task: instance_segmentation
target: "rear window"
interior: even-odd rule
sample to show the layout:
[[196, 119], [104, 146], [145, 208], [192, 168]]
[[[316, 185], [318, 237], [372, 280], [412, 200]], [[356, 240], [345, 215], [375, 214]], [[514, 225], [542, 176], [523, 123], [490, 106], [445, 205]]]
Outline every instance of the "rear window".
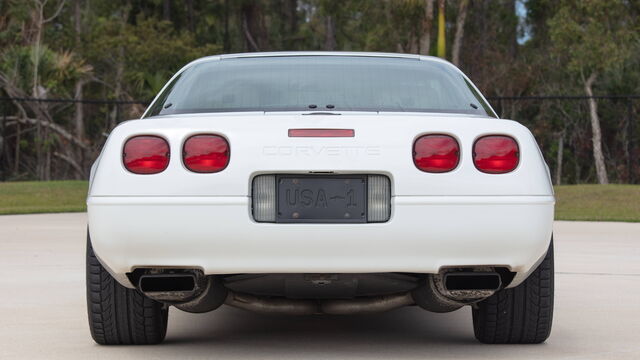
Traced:
[[231, 58], [199, 63], [188, 68], [172, 81], [153, 104], [147, 116], [188, 113], [257, 111], [372, 111], [461, 113], [494, 116], [489, 107], [464, 77], [450, 66], [444, 63], [407, 58], [347, 56], [280, 56], [268, 57]]

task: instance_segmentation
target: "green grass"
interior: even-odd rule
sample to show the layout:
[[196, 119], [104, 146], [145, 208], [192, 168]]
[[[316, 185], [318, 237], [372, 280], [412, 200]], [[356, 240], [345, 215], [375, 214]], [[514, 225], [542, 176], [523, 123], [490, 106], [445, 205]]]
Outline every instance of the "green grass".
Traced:
[[556, 220], [610, 221], [640, 222], [640, 185], [563, 185], [555, 187], [556, 193], [556, 209], [555, 216]]
[[[556, 187], [556, 220], [612, 221], [640, 222], [640, 185], [565, 185]], [[53, 181], [49, 182], [0, 182], [0, 214], [56, 213], [61, 212], [80, 212], [86, 210], [85, 201], [88, 186], [86, 181]]]
[[0, 215], [11, 214], [50, 213], [69, 212], [81, 212], [86, 210], [85, 202], [88, 186], [87, 181], [50, 181], [48, 182], [0, 182]]

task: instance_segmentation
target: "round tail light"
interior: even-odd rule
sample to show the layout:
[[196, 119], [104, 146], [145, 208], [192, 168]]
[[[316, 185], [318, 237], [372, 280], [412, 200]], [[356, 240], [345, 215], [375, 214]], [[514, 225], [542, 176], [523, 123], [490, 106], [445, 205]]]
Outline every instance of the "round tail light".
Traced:
[[482, 137], [475, 142], [473, 152], [473, 157], [474, 163], [477, 169], [483, 172], [493, 174], [499, 174], [511, 172], [518, 166], [519, 160], [519, 148], [517, 142], [512, 138], [508, 136], [496, 135]]
[[123, 150], [123, 162], [126, 169], [131, 172], [137, 174], [154, 174], [159, 173], [165, 170], [169, 164], [170, 148], [166, 140], [157, 136], [143, 135], [145, 136], [136, 136], [129, 139], [125, 144]]
[[414, 144], [413, 153], [414, 162], [417, 168], [425, 172], [438, 173], [448, 172], [456, 168], [458, 164], [460, 156], [460, 148], [458, 143], [453, 137], [446, 135], [426, 135], [417, 139]]
[[218, 135], [196, 135], [187, 139], [183, 148], [183, 159], [185, 167], [193, 172], [204, 173], [213, 173], [221, 171], [228, 165], [230, 156], [229, 145], [226, 139]]

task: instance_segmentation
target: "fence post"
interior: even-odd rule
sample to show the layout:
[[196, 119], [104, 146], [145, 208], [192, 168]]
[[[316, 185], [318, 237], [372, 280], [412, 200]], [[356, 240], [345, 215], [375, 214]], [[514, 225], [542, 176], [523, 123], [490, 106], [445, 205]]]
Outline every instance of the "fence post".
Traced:
[[[635, 153], [636, 149], [635, 142], [635, 123], [633, 117], [633, 98], [629, 97], [627, 106], [628, 116], [628, 138], [629, 138], [627, 146], [630, 159], [635, 159]], [[630, 184], [635, 184], [635, 161], [631, 160], [628, 163], [628, 172], [629, 176], [628, 180]]]
[[558, 132], [558, 149], [556, 157], [556, 180], [555, 185], [561, 185], [562, 179], [563, 156], [564, 148], [564, 142], [565, 132], [564, 130], [560, 132]]
[[116, 102], [116, 111], [115, 124], [113, 125], [117, 126], [120, 122], [120, 103], [118, 102]]
[[2, 163], [3, 158], [5, 149], [5, 130], [7, 114], [6, 105], [6, 100], [0, 99], [2, 106], [2, 120], [0, 123], [0, 181], [4, 180], [4, 173]]

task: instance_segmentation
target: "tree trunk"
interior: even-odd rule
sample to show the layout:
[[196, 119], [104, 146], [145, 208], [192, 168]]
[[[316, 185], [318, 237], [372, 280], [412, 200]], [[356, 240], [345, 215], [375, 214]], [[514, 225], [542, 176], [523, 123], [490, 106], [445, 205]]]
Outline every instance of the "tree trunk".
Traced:
[[249, 51], [253, 51], [257, 52], [260, 51], [260, 48], [253, 36], [249, 27], [247, 17], [243, 15], [243, 21], [242, 25], [244, 34], [247, 45], [247, 50]]
[[599, 184], [607, 184], [609, 183], [606, 169], [602, 147], [602, 139], [600, 123], [597, 111], [597, 103], [593, 96], [592, 87], [597, 77], [597, 73], [592, 73], [585, 82], [584, 87], [587, 96], [591, 97], [588, 101], [589, 104], [592, 134], [593, 152], [595, 163], [597, 177]]
[[187, 26], [188, 30], [192, 33], [195, 33], [195, 29], [194, 8], [194, 4], [193, 0], [186, 0], [187, 20]]
[[75, 40], [75, 44], [76, 46], [80, 46], [80, 42], [81, 26], [82, 25], [81, 18], [81, 5], [83, 1], [84, 0], [75, 0], [74, 3], [74, 11], [73, 16], [74, 22]]
[[[33, 68], [32, 87], [31, 91], [32, 97], [37, 98], [39, 97], [39, 68], [41, 48], [42, 29], [44, 20], [43, 9], [44, 5], [42, 3], [36, 2], [36, 8], [34, 11], [35, 35], [35, 39], [32, 45], [33, 59]], [[43, 181], [44, 175], [43, 148], [43, 140], [42, 130], [38, 123], [36, 131], [35, 151], [36, 155], [36, 178]], [[40, 106], [36, 102], [35, 107]]]
[[[114, 93], [115, 100], [119, 101], [122, 94], [122, 86], [124, 71], [124, 49], [121, 45], [118, 50], [119, 54], [116, 66], [115, 82]], [[116, 104], [112, 113], [109, 130], [110, 132], [116, 126], [119, 120], [120, 114], [119, 108], [119, 104]]]
[[291, 35], [291, 36], [295, 36], [297, 34], [298, 30], [298, 0], [289, 0], [288, 3], [289, 31]]
[[[82, 79], [78, 79], [75, 85], [74, 97], [77, 102], [75, 104], [75, 134], [78, 139], [84, 139], [85, 135], [83, 104], [81, 102], [83, 98], [83, 92], [84, 80]], [[75, 0], [74, 5], [74, 16], [75, 44], [76, 48], [81, 46], [82, 25], [81, 20], [81, 4], [83, 0]]]
[[[55, 12], [48, 18], [44, 18], [44, 9], [47, 1], [35, 1], [35, 7], [32, 16], [35, 28], [35, 39], [32, 44], [33, 62], [32, 96], [36, 98], [46, 98], [47, 90], [40, 85], [39, 70], [42, 53], [43, 31], [44, 25], [57, 17], [64, 7], [65, 1], [60, 1], [57, 5]], [[36, 177], [40, 180], [47, 180], [50, 176], [50, 146], [47, 142], [48, 138], [48, 131], [42, 129], [38, 123], [36, 131], [37, 136], [36, 139]], [[45, 120], [52, 121], [48, 107], [45, 103], [35, 102], [32, 108], [37, 116]], [[46, 149], [47, 153], [43, 153]], [[48, 157], [44, 158], [45, 154]]]
[[171, 21], [171, 1], [169, 0], [164, 0], [163, 3], [163, 20], [167, 21]]
[[437, 56], [441, 58], [446, 58], [446, 46], [445, 23], [445, 0], [439, 0], [438, 17], [438, 31], [437, 52]]
[[505, 21], [505, 25], [511, 27], [510, 35], [508, 41], [509, 54], [513, 60], [517, 57], [518, 49], [518, 17], [516, 9], [516, 0], [508, 0], [505, 5], [507, 8], [507, 12], [511, 18]]
[[56, 152], [55, 151], [52, 155], [64, 161], [71, 166], [75, 172], [76, 176], [74, 177], [78, 178], [82, 178], [85, 176], [84, 171], [84, 169], [71, 157], [67, 155]]
[[563, 131], [558, 134], [559, 135], [558, 144], [556, 167], [556, 185], [561, 185], [562, 172], [563, 162], [564, 140], [565, 133]]
[[434, 0], [425, 0], [425, 14], [423, 24], [423, 32], [420, 38], [419, 53], [423, 55], [429, 55], [430, 49], [431, 31], [433, 26]]
[[408, 44], [407, 45], [409, 49], [409, 53], [415, 54], [419, 54], [419, 40], [412, 32], [409, 36]]
[[460, 66], [460, 52], [462, 44], [464, 33], [464, 28], [466, 19], [469, 0], [460, 0], [458, 12], [456, 22], [456, 30], [452, 50], [452, 63], [458, 67]]
[[247, 50], [252, 51], [267, 51], [269, 48], [268, 39], [268, 35], [261, 3], [256, 1], [244, 3], [241, 9], [243, 33], [245, 37]]
[[81, 148], [87, 150], [89, 149], [88, 145], [76, 138], [73, 134], [68, 131], [62, 126], [48, 120], [43, 120], [40, 118], [30, 118], [21, 116], [17, 116], [16, 120], [18, 128], [18, 132], [16, 136], [18, 142], [15, 144], [19, 145], [20, 135], [20, 124], [29, 125], [41, 125], [41, 128], [49, 130], [55, 133], [62, 138], [70, 143], [72, 143]]
[[[77, 80], [75, 88], [75, 98], [76, 102], [75, 105], [75, 134], [76, 138], [80, 141], [84, 141], [85, 137], [84, 114], [84, 105], [81, 101], [83, 100], [83, 92], [84, 80]], [[78, 148], [75, 155], [77, 163], [84, 164], [85, 155], [82, 148]]]
[[324, 50], [328, 51], [332, 51], [336, 50], [336, 35], [335, 22], [333, 16], [327, 15], [325, 18], [325, 37]]
[[398, 0], [385, 0], [381, 2], [381, 4], [384, 13], [386, 24], [389, 28], [389, 32], [385, 35], [390, 39], [389, 41], [395, 44], [396, 48], [395, 52], [401, 53], [405, 52], [404, 47], [402, 43], [399, 38], [398, 31], [397, 27], [394, 24], [393, 13], [393, 9], [396, 3], [394, 1]]
[[282, 0], [282, 8], [277, 15], [283, 19], [279, 31], [281, 34], [283, 50], [291, 51], [297, 49], [300, 38], [298, 35], [299, 24], [298, 20], [298, 0]]
[[224, 3], [224, 12], [223, 25], [224, 29], [223, 36], [223, 46], [224, 52], [228, 52], [227, 53], [231, 51], [231, 43], [229, 27], [230, 8], [229, 4], [229, 0], [225, 0]]

